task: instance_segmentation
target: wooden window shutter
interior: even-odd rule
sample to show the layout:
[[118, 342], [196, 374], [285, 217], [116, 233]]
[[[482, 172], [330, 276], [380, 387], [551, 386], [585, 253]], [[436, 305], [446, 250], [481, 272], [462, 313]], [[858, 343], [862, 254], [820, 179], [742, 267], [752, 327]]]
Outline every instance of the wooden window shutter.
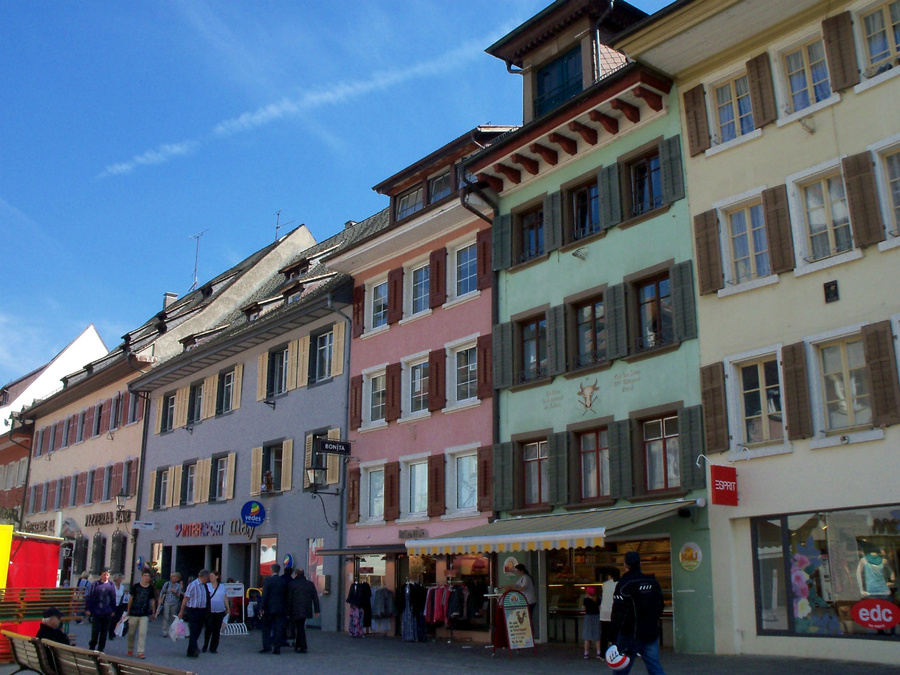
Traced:
[[508, 269], [512, 263], [512, 217], [509, 213], [494, 218], [492, 226], [492, 258], [493, 270], [498, 271]]
[[782, 367], [784, 378], [784, 407], [787, 419], [787, 430], [789, 440], [795, 440], [809, 438], [813, 435], [813, 428], [810, 404], [808, 379], [804, 345], [802, 342], [782, 347]]
[[493, 500], [494, 511], [508, 511], [514, 509], [514, 486], [513, 445], [510, 441], [493, 445], [492, 468]]
[[257, 380], [257, 401], [262, 401], [266, 398], [268, 367], [269, 356], [268, 352], [263, 352], [258, 357]]
[[432, 309], [442, 306], [447, 298], [447, 261], [448, 253], [446, 248], [442, 248], [434, 250], [430, 253], [429, 264], [429, 307]]
[[398, 461], [385, 463], [384, 474], [384, 517], [385, 521], [392, 521], [398, 519], [400, 515], [400, 465]]
[[865, 326], [861, 329], [866, 363], [872, 394], [873, 422], [875, 426], [882, 427], [900, 423], [900, 388], [894, 343], [890, 322], [886, 320]]
[[250, 495], [255, 496], [260, 494], [262, 478], [262, 468], [263, 446], [253, 447], [251, 454], [250, 489]]
[[351, 429], [358, 429], [362, 424], [362, 410], [363, 376], [359, 375], [350, 378], [349, 405], [349, 421]]
[[[159, 506], [156, 504], [157, 476], [157, 471], [154, 470], [150, 472], [148, 489], [149, 487], [149, 494], [148, 503], [150, 509], [155, 509]], [[80, 481], [78, 480], [76, 475], [76, 503], [82, 503], [79, 494], [81, 488]]]
[[705, 439], [707, 448], [712, 452], [726, 452], [730, 446], [729, 440], [724, 366], [722, 362], [717, 362], [700, 368], [701, 398], [705, 423]]
[[[333, 341], [331, 371], [331, 377], [337, 377], [343, 375], [344, 371], [346, 325], [344, 321], [340, 321], [333, 325]], [[305, 362], [308, 362], [309, 344], [309, 336], [306, 336], [306, 355]], [[301, 359], [303, 359], [303, 339], [301, 339]], [[306, 382], [300, 383], [300, 378], [298, 378], [298, 386], [304, 386]]]
[[699, 84], [684, 93], [683, 97], [685, 116], [685, 122], [687, 129], [690, 156], [693, 157], [704, 152], [711, 147], [705, 95], [703, 85]]
[[291, 340], [288, 344], [288, 361], [285, 365], [287, 376], [286, 389], [289, 391], [296, 389], [298, 380], [298, 371], [303, 367], [300, 362], [299, 355], [299, 340]]
[[360, 285], [353, 288], [352, 311], [352, 337], [356, 338], [362, 335], [365, 325], [365, 304], [366, 290], [364, 285]]
[[304, 451], [303, 482], [303, 488], [308, 489], [311, 484], [306, 469], [316, 466], [314, 462], [315, 457], [314, 456], [315, 451], [314, 444], [315, 439], [313, 434], [307, 434], [305, 438]]
[[688, 260], [674, 265], [669, 268], [674, 319], [674, 327], [675, 339], [679, 341], [698, 338], [692, 266], [692, 261]]
[[493, 475], [492, 470], [493, 448], [490, 446], [484, 446], [477, 449], [477, 509], [481, 512], [489, 512], [493, 511]]
[[610, 229], [622, 221], [622, 208], [619, 177], [619, 167], [617, 163], [601, 168], [598, 174], [599, 216], [600, 224], [603, 229]]
[[62, 446], [62, 443], [64, 424], [63, 422], [58, 422], [55, 426], [54, 448], [59, 450]]
[[610, 498], [630, 498], [634, 493], [632, 464], [631, 421], [625, 420], [612, 422], [608, 428], [610, 479]]
[[175, 417], [173, 428], [182, 428], [187, 425], [189, 396], [189, 387], [185, 387], [177, 390], [176, 394]]
[[[296, 386], [299, 388], [306, 387], [309, 380], [311, 339], [309, 334], [298, 339], [297, 346], [296, 364], [290, 367], [296, 372]], [[343, 344], [339, 359], [342, 369], [343, 363]], [[333, 348], [332, 368], [334, 367], [336, 351]]]
[[57, 486], [57, 481], [53, 480], [48, 483], [46, 488], [47, 492], [46, 511], [55, 510], [55, 501]]
[[211, 496], [211, 491], [210, 487], [212, 480], [212, 458], [204, 458], [197, 462], [195, 486], [195, 501], [198, 503], [209, 503]]
[[[113, 427], [112, 422], [112, 411], [113, 399], [108, 399], [103, 402], [100, 423], [100, 433], [103, 434], [107, 433]], [[59, 448], [59, 443], [55, 447]], [[61, 433], [60, 435], [60, 442], [61, 440]]]
[[493, 384], [496, 389], [503, 389], [512, 386], [514, 382], [514, 346], [513, 342], [514, 326], [510, 321], [493, 327], [492, 336], [492, 360]]
[[562, 245], [563, 241], [562, 208], [562, 195], [561, 190], [545, 195], [543, 202], [544, 249], [545, 254], [556, 250]]
[[842, 161], [842, 169], [854, 242], [862, 248], [884, 241], [885, 233], [881, 217], [873, 160], [870, 152], [865, 152], [846, 157]]
[[771, 271], [776, 274], [790, 271], [794, 269], [794, 252], [788, 201], [787, 186], [782, 184], [763, 191], [762, 196]]
[[218, 375], [212, 375], [204, 379], [203, 388], [203, 394], [201, 418], [206, 419], [214, 417], [216, 412], [216, 404]]
[[168, 482], [168, 488], [167, 490], [165, 506], [171, 508], [175, 502], [175, 466], [171, 466], [167, 468]]
[[567, 432], [560, 432], [548, 435], [548, 503], [553, 506], [568, 504], [569, 499], [568, 486]]
[[604, 297], [606, 317], [607, 347], [607, 358], [611, 360], [627, 356], [629, 352], [627, 324], [628, 320], [624, 284], [618, 284], [608, 288]]
[[[85, 439], [93, 437], [93, 427], [95, 415], [95, 407], [91, 406], [85, 410], [84, 425], [84, 437]], [[159, 423], [161, 408], [161, 404], [158, 408], [157, 417], [158, 415], [157, 431], [160, 427]], [[162, 396], [158, 401], [162, 402]]]
[[116, 495], [120, 493], [122, 486], [122, 482], [124, 467], [124, 462], [119, 462], [113, 465], [112, 469], [111, 490], [110, 499], [114, 499]]
[[103, 501], [103, 488], [105, 473], [105, 467], [100, 467], [94, 470], [93, 479], [93, 483], [91, 495], [91, 503], [98, 503]]
[[359, 522], [360, 514], [360, 496], [361, 470], [359, 466], [348, 467], [347, 476], [347, 523], [354, 524]]
[[548, 372], [551, 377], [565, 373], [566, 367], [565, 312], [564, 305], [557, 305], [550, 308], [547, 312], [547, 338]]
[[715, 209], [694, 216], [694, 233], [697, 257], [699, 291], [700, 295], [704, 295], [714, 293], [724, 287], [717, 213]]
[[404, 271], [402, 267], [390, 271], [387, 278], [388, 288], [387, 313], [386, 317], [388, 325], [396, 323], [403, 318], [403, 281]]
[[[130, 422], [129, 415], [132, 394], [126, 388], [122, 396], [121, 414], [122, 426], [123, 426]], [[70, 432], [70, 438], [69, 445], [73, 443], [75, 426], [71, 426], [72, 432]]]
[[172, 506], [179, 506], [185, 503], [186, 495], [186, 487], [185, 482], [183, 479], [183, 465], [179, 464], [172, 467], [173, 469], [171, 489], [173, 500]]
[[429, 456], [428, 461], [428, 479], [427, 514], [430, 518], [445, 515], [445, 458], [443, 454], [438, 454]]
[[[340, 483], [340, 469], [343, 458], [335, 454], [326, 454], [326, 485], [332, 485]], [[341, 437], [341, 432], [340, 428], [332, 428], [327, 431], [327, 439], [335, 441], [340, 441]]]
[[138, 468], [139, 468], [137, 459], [130, 460], [129, 477], [129, 495], [134, 496], [137, 492], [137, 482], [139, 477]]
[[236, 469], [236, 452], [229, 452], [227, 459], [227, 466], [225, 490], [226, 490], [225, 499], [230, 500], [234, 498], [234, 493]]
[[832, 90], [836, 92], [860, 84], [860, 74], [857, 62], [851, 15], [850, 11], [846, 11], [838, 15], [826, 18], [822, 23], [823, 34], [826, 57]]
[[659, 153], [662, 183], [663, 198], [666, 203], [672, 203], [685, 197], [684, 180], [680, 136], [676, 135], [661, 141], [659, 145]]
[[[293, 466], [293, 439], [288, 438], [282, 442], [282, 470], [280, 490], [286, 492], [292, 490]], [[306, 476], [305, 466], [302, 473]]]
[[445, 349], [440, 349], [434, 350], [429, 353], [428, 376], [428, 410], [432, 412], [442, 410], [446, 404], [446, 356]]
[[697, 462], [703, 451], [703, 411], [701, 405], [683, 408], [678, 411], [678, 424], [680, 453], [680, 474], [681, 487], [686, 490], [691, 490], [704, 488], [706, 484], [706, 467], [701, 461], [701, 466], [697, 467]]
[[241, 394], [242, 382], [243, 364], [240, 363], [235, 365], [232, 392], [232, 410], [240, 409], [241, 405]]
[[476, 343], [477, 377], [477, 389], [476, 394], [479, 399], [484, 399], [492, 397], [493, 393], [493, 379], [492, 375], [493, 367], [493, 361], [492, 334], [478, 336]]
[[492, 287], [493, 276], [492, 255], [492, 228], [486, 228], [478, 232], [476, 237], [477, 277], [476, 281], [478, 290], [485, 290]]
[[751, 104], [754, 123], [756, 128], [760, 128], [776, 120], [778, 115], [771, 66], [768, 53], [764, 52], [746, 63]]
[[399, 363], [393, 363], [386, 367], [385, 417], [385, 421], [390, 422], [395, 421], [400, 418], [402, 411], [402, 404], [401, 400], [402, 392], [402, 365]]

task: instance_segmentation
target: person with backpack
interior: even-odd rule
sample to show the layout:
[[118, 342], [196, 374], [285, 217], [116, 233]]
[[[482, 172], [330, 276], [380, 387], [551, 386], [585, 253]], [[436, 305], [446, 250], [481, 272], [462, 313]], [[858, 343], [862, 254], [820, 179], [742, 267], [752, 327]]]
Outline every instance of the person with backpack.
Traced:
[[[663, 612], [664, 602], [661, 588], [655, 577], [641, 573], [641, 556], [635, 551], [628, 551], [624, 558], [626, 572], [621, 578], [616, 586], [613, 603], [611, 621], [615, 643], [619, 652], [633, 656], [640, 654], [650, 675], [666, 675], [659, 661], [659, 620]], [[625, 674], [630, 672], [633, 660], [630, 664], [617, 672]]]

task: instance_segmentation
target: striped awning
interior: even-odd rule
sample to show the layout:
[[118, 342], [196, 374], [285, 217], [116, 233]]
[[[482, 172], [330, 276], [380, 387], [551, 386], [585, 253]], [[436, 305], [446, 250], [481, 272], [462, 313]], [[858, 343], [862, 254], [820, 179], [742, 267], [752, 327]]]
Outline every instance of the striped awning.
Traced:
[[678, 500], [669, 502], [603, 509], [594, 509], [573, 513], [509, 518], [445, 536], [428, 539], [408, 540], [406, 546], [410, 554], [427, 555], [485, 553], [490, 552], [531, 551], [602, 546], [606, 537], [613, 536], [669, 516], [679, 509], [694, 504], [694, 500]]

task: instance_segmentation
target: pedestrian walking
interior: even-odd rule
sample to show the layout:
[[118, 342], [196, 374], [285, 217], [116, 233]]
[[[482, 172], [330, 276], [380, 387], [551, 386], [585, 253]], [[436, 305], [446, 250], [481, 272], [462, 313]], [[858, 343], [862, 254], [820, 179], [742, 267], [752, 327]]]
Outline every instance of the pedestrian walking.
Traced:
[[165, 583], [161, 589], [159, 605], [156, 612], [157, 616], [161, 613], [163, 614], [162, 636], [168, 636], [167, 631], [175, 617], [177, 616], [181, 606], [184, 593], [181, 582], [181, 574], [177, 572], [173, 572]]
[[640, 654], [650, 675], [666, 675], [659, 661], [659, 620], [664, 608], [664, 602], [661, 588], [655, 577], [641, 573], [641, 561], [639, 553], [635, 551], [628, 551], [624, 558], [626, 572], [621, 578], [617, 585], [612, 608], [612, 622], [618, 651], [632, 657], [631, 663], [617, 672], [627, 675], [634, 663], [634, 656]]
[[259, 609], [263, 624], [262, 629], [262, 648], [259, 653], [269, 653], [280, 654], [280, 648], [282, 643], [287, 610], [286, 593], [287, 588], [283, 579], [279, 574], [281, 567], [277, 563], [270, 566], [272, 574], [265, 579], [259, 605]]
[[198, 658], [200, 651], [198, 645], [199, 638], [204, 624], [209, 604], [209, 593], [206, 585], [209, 580], [209, 571], [203, 568], [198, 574], [197, 578], [189, 583], [183, 597], [181, 607], [177, 617], [184, 620], [186, 614], [189, 627], [189, 638], [187, 652], [187, 657]]
[[206, 586], [209, 597], [208, 610], [205, 621], [204, 641], [202, 651], [216, 654], [218, 649], [222, 624], [227, 612], [225, 590], [225, 586], [219, 582], [220, 574], [216, 571], [211, 571]]
[[151, 580], [150, 570], [144, 569], [141, 575], [141, 581], [131, 587], [127, 609], [128, 619], [130, 628], [127, 639], [127, 655], [133, 655], [135, 639], [137, 637], [137, 656], [141, 659], [145, 658], [145, 646], [149, 623], [154, 617], [156, 605], [156, 592]]
[[600, 619], [599, 615], [600, 607], [596, 597], [596, 588], [589, 586], [585, 588], [585, 596], [582, 602], [585, 614], [583, 623], [582, 638], [584, 642], [584, 659], [590, 659], [590, 646], [593, 641], [595, 646], [597, 659], [604, 659], [600, 644], [601, 632]]
[[[123, 581], [123, 574], [117, 574], [112, 577], [112, 582], [116, 589], [116, 601], [114, 613], [109, 625], [109, 630], [108, 639], [113, 640], [116, 638], [115, 633], [115, 629], [125, 612], [127, 605], [127, 591]], [[123, 628], [127, 629], [127, 622]]]
[[91, 617], [91, 635], [88, 648], [104, 651], [109, 630], [116, 606], [116, 589], [113, 583], [109, 581], [109, 568], [102, 568], [99, 580], [91, 585], [87, 591], [85, 605], [85, 615]]
[[305, 625], [308, 618], [319, 616], [320, 608], [317, 590], [314, 584], [306, 578], [303, 569], [298, 569], [294, 573], [295, 577], [288, 587], [288, 600], [289, 616], [294, 625], [295, 641], [295, 652], [306, 653], [308, 648], [306, 634]]

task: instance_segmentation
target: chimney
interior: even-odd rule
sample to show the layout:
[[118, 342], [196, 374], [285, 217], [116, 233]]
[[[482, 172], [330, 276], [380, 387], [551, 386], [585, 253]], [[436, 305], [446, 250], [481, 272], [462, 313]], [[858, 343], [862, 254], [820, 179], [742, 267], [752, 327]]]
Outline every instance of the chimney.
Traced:
[[356, 223], [358, 222], [353, 220], [349, 220], [345, 222], [345, 229], [347, 229], [359, 223]]
[[163, 309], [166, 309], [178, 299], [178, 294], [173, 292], [164, 292], [164, 298]]

